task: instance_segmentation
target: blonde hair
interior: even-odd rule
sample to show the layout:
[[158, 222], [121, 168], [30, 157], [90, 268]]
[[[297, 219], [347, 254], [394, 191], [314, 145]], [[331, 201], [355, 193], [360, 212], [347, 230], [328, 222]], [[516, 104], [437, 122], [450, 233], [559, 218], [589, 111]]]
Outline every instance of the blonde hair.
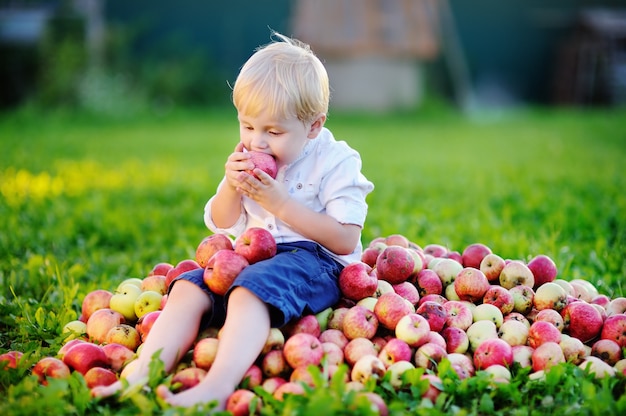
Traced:
[[330, 94], [328, 76], [325, 68], [307, 44], [274, 32], [272, 33], [282, 41], [274, 41], [257, 49], [241, 69], [233, 88], [233, 102], [237, 110], [243, 114], [254, 117], [264, 110], [277, 117], [286, 118], [295, 117], [303, 122], [312, 121], [315, 116], [321, 113], [327, 114]]

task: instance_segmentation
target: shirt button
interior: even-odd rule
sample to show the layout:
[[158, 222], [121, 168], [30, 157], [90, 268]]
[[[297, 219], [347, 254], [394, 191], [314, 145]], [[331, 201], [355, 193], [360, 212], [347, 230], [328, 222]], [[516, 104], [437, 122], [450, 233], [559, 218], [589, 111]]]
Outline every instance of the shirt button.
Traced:
[[274, 225], [272, 224], [268, 224], [267, 226], [269, 230], [273, 230], [274, 229]]
[[296, 186], [297, 189], [299, 190], [303, 188], [303, 184], [302, 183], [298, 183]]

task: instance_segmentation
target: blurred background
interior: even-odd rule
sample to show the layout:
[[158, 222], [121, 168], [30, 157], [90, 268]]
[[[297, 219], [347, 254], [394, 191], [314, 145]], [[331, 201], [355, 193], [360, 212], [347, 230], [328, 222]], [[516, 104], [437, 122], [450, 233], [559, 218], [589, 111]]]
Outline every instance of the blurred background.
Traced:
[[98, 113], [126, 115], [144, 111], [167, 112], [177, 107], [220, 106], [230, 104], [230, 87], [241, 65], [258, 46], [269, 42], [272, 29], [310, 43], [328, 68], [332, 89], [332, 110], [389, 112], [420, 107], [430, 100], [445, 101], [464, 110], [532, 105], [553, 106], [620, 106], [626, 104], [626, 1], [622, 0], [309, 0], [233, 0], [226, 2], [211, 1], [119, 0], [0, 0], [0, 112], [7, 112], [22, 107], [81, 109]]

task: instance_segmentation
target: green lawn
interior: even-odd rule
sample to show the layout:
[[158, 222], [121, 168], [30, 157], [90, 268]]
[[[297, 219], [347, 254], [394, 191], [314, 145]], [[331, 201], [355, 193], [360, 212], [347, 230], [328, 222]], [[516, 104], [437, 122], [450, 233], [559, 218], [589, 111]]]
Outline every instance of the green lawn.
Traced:
[[[82, 297], [89, 291], [101, 287], [112, 291], [124, 277], [143, 277], [159, 261], [175, 262], [192, 257], [200, 240], [209, 233], [202, 221], [203, 207], [222, 177], [224, 161], [237, 142], [238, 127], [233, 109], [180, 111], [166, 116], [108, 120], [86, 115], [18, 113], [0, 117], [0, 352], [14, 349], [28, 352], [31, 361], [59, 348], [59, 332], [64, 323], [78, 316]], [[603, 293], [613, 297], [626, 295], [622, 283], [626, 275], [626, 110], [558, 110], [534, 109], [464, 117], [449, 111], [426, 111], [392, 116], [331, 113], [327, 125], [338, 139], [347, 141], [362, 154], [364, 174], [377, 185], [368, 199], [369, 213], [363, 233], [364, 245], [376, 237], [400, 232], [419, 245], [438, 243], [461, 252], [469, 243], [482, 242], [503, 257], [525, 259], [544, 253], [555, 259], [561, 279], [588, 279]], [[25, 369], [19, 374], [1, 375], [0, 390], [3, 411], [18, 413], [15, 401], [25, 400], [25, 415], [38, 408], [23, 397]], [[468, 413], [489, 415], [490, 411], [477, 409], [477, 402], [469, 402]], [[92, 404], [85, 402], [75, 413], [93, 412]], [[495, 411], [507, 408], [494, 392]]]

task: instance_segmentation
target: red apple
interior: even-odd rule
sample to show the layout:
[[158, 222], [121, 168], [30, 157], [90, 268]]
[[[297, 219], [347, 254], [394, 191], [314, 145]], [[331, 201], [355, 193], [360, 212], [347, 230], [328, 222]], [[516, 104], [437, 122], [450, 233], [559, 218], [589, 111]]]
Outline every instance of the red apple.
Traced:
[[379, 279], [387, 281], [392, 284], [397, 284], [407, 280], [414, 270], [415, 265], [415, 261], [408, 249], [398, 246], [388, 246], [378, 257], [376, 264], [377, 275]]
[[279, 377], [283, 377], [288, 373], [290, 369], [288, 364], [283, 353], [283, 349], [276, 349], [268, 352], [263, 356], [261, 364], [261, 368], [266, 378]]
[[171, 269], [166, 273], [166, 286], [169, 287], [172, 281], [181, 274], [185, 272], [197, 269], [202, 267], [193, 259], [186, 259], [179, 262]]
[[385, 244], [388, 246], [400, 246], [404, 248], [409, 248], [410, 243], [409, 239], [405, 236], [401, 234], [391, 234], [384, 239]]
[[378, 356], [379, 351], [377, 351], [373, 343], [370, 339], [366, 338], [357, 338], [350, 340], [344, 349], [344, 357], [346, 362], [349, 366], [353, 366], [362, 356], [369, 355]]
[[157, 262], [149, 272], [148, 275], [167, 275], [168, 272], [175, 266], [168, 262]]
[[302, 333], [300, 332], [308, 333], [316, 337], [316, 338], [320, 336], [321, 332], [321, 328], [318, 320], [315, 315], [309, 314], [305, 314], [295, 321], [282, 329], [285, 331], [287, 338], [297, 333]]
[[323, 359], [326, 365], [340, 365], [344, 363], [344, 354], [343, 349], [333, 342], [327, 341], [329, 342], [322, 342], [322, 347], [324, 354]]
[[223, 234], [213, 234], [203, 238], [196, 248], [195, 256], [195, 260], [202, 268], [206, 267], [209, 259], [218, 251], [222, 249], [228, 249], [233, 250], [234, 248], [232, 240], [227, 236]]
[[410, 313], [401, 318], [396, 325], [395, 330], [395, 337], [405, 341], [410, 347], [420, 347], [428, 338], [431, 330], [428, 321], [423, 316], [416, 313]]
[[479, 270], [481, 261], [483, 260], [485, 256], [492, 253], [491, 249], [485, 245], [480, 243], [469, 244], [463, 251], [462, 254], [462, 263], [464, 267], [471, 267]]
[[113, 293], [107, 290], [102, 289], [98, 289], [90, 292], [85, 295], [82, 302], [82, 306], [81, 315], [84, 322], [87, 322], [90, 316], [97, 310], [102, 309], [109, 308], [109, 303]]
[[482, 260], [478, 268], [484, 273], [488, 280], [492, 283], [498, 282], [500, 274], [506, 263], [504, 259], [498, 255], [494, 253], [490, 253], [485, 256]]
[[471, 377], [475, 374], [475, 369], [472, 358], [468, 354], [462, 353], [448, 353], [447, 358], [450, 362], [453, 370], [454, 370], [461, 380]]
[[323, 349], [318, 338], [308, 333], [298, 333], [286, 339], [283, 349], [283, 353], [287, 362], [292, 369], [302, 365], [320, 365], [323, 355]]
[[179, 392], [190, 389], [198, 384], [203, 380], [206, 375], [206, 370], [196, 367], [187, 367], [175, 372], [172, 378], [172, 386], [174, 392]]
[[423, 249], [424, 253], [432, 256], [436, 258], [442, 257], [446, 255], [448, 251], [448, 248], [440, 244], [433, 243], [426, 245]]
[[397, 323], [401, 318], [409, 313], [415, 312], [415, 308], [405, 299], [403, 297], [392, 291], [393, 292], [388, 292], [380, 296], [374, 306], [374, 313], [379, 323], [383, 325], [386, 328], [393, 331]]
[[245, 373], [240, 384], [251, 390], [261, 385], [263, 379], [263, 375], [262, 370], [258, 365], [253, 363], [248, 369]]
[[417, 288], [412, 282], [406, 281], [392, 286], [394, 291], [408, 301], [413, 305], [416, 305], [419, 301], [420, 296]]
[[64, 355], [62, 361], [72, 369], [84, 375], [85, 375], [88, 370], [94, 367], [108, 367], [109, 364], [107, 356], [101, 346], [88, 342], [81, 342], [71, 347]]
[[[260, 169], [266, 173], [274, 179], [275, 179], [278, 172], [276, 161], [272, 155], [266, 153], [255, 151], [250, 151], [247, 153], [251, 156], [250, 160], [255, 165], [254, 169]], [[257, 178], [258, 180], [258, 177], [253, 170], [246, 170], [247, 173]]]
[[220, 341], [216, 338], [208, 337], [199, 340], [194, 346], [192, 355], [192, 359], [196, 366], [203, 369], [208, 371], [214, 362], [218, 347]]
[[97, 343], [102, 344], [106, 342], [106, 337], [110, 329], [125, 322], [125, 320], [122, 314], [116, 311], [106, 308], [102, 309], [98, 309], [92, 314], [87, 322], [87, 334], [90, 340]]
[[378, 279], [376, 275], [372, 274], [372, 267], [363, 262], [354, 262], [344, 267], [341, 272], [338, 279], [338, 284], [343, 296], [354, 301], [358, 301], [362, 299], [373, 295], [378, 287]]
[[443, 307], [446, 312], [446, 326], [459, 328], [465, 331], [473, 324], [473, 316], [472, 311], [469, 306], [461, 301], [448, 301], [442, 304]]
[[420, 271], [413, 280], [414, 285], [417, 287], [419, 295], [423, 297], [429, 294], [441, 295], [443, 290], [443, 285], [441, 280], [435, 271], [427, 268]]
[[261, 386], [264, 390], [270, 394], [272, 394], [283, 384], [287, 382], [284, 378], [275, 376], [277, 377], [268, 377], [264, 379]]
[[0, 354], [0, 370], [11, 368], [12, 369], [16, 369], [20, 361], [23, 356], [23, 352], [14, 350], [10, 351]]
[[469, 339], [466, 332], [460, 328], [454, 327], [445, 327], [441, 333], [445, 341], [447, 353], [464, 353], [468, 351], [469, 345]]
[[417, 348], [414, 358], [415, 364], [418, 367], [424, 368], [428, 370], [435, 370], [437, 365], [445, 358], [447, 357], [446, 349], [435, 343], [428, 342]]
[[401, 361], [411, 361], [412, 355], [412, 351], [410, 346], [404, 341], [394, 337], [390, 339], [382, 348], [377, 356], [380, 358], [387, 368], [392, 364]]
[[591, 351], [591, 355], [599, 358], [613, 367], [622, 357], [622, 350], [619, 344], [613, 340], [607, 339], [599, 339], [592, 344]]
[[460, 300], [469, 301], [475, 303], [480, 300], [482, 300], [485, 294], [490, 287], [490, 283], [483, 273], [479, 269], [472, 267], [464, 267], [457, 275], [454, 281], [454, 289]]
[[343, 331], [345, 336], [350, 340], [361, 337], [372, 339], [378, 330], [379, 322], [374, 312], [361, 305], [356, 305], [351, 308], [349, 308], [344, 317], [343, 322]]
[[548, 322], [544, 321], [534, 321], [531, 325], [528, 331], [528, 345], [536, 349], [541, 345], [547, 342], [553, 342], [558, 344], [561, 339], [561, 332], [552, 324]]
[[387, 405], [382, 397], [378, 393], [366, 391], [357, 393], [357, 397], [364, 397], [370, 404], [370, 408], [374, 411], [376, 415], [381, 416], [389, 416], [389, 410]]
[[611, 340], [615, 342], [622, 348], [626, 348], [626, 314], [616, 314], [611, 316], [607, 317], [602, 328], [600, 336], [601, 339], [607, 339]]
[[534, 321], [545, 321], [550, 323], [554, 325], [559, 331], [563, 331], [564, 327], [564, 323], [562, 315], [554, 309], [544, 309], [539, 311], [535, 317]]
[[102, 346], [102, 348], [105, 353], [107, 357], [109, 367], [116, 372], [120, 372], [124, 367], [128, 363], [133, 360], [136, 356], [135, 352], [129, 348], [121, 344], [115, 343], [111, 343]]
[[578, 301], [569, 304], [562, 309], [561, 313], [564, 323], [564, 329], [569, 335], [579, 339], [584, 343], [589, 342], [599, 336], [603, 328], [606, 324], [598, 310], [590, 304], [583, 301]]
[[260, 261], [268, 259], [276, 255], [277, 249], [277, 244], [271, 232], [261, 227], [252, 227], [247, 229], [236, 239], [234, 249], [235, 252], [241, 255], [247, 260], [250, 265]]
[[[262, 404], [261, 399], [253, 391], [246, 389], [237, 389], [227, 399], [225, 407], [226, 411], [231, 413], [234, 416], [246, 416], [260, 412]], [[250, 410], [250, 406], [254, 406], [252, 412]], [[252, 404], [254, 400], [255, 404]]]
[[424, 317], [428, 322], [431, 331], [440, 332], [443, 328], [446, 322], [447, 318], [447, 312], [444, 306], [436, 302], [430, 301], [426, 301], [419, 306], [415, 312], [420, 315]]
[[37, 376], [40, 383], [47, 386], [49, 378], [67, 378], [70, 376], [71, 372], [70, 368], [61, 360], [57, 358], [48, 356], [42, 358], [36, 363], [32, 369], [32, 374]]
[[298, 382], [294, 382], [288, 381], [277, 387], [273, 394], [273, 396], [276, 400], [283, 401], [287, 395], [303, 395], [305, 392], [304, 386]]
[[149, 275], [142, 279], [141, 290], [144, 291], [153, 291], [162, 295], [166, 293], [168, 288], [166, 284], [166, 275], [154, 275]]
[[332, 328], [328, 328], [320, 334], [319, 338], [321, 342], [325, 343], [326, 342], [331, 342], [337, 345], [343, 350], [349, 341], [343, 332], [343, 331], [336, 329]]
[[112, 384], [118, 380], [116, 373], [110, 369], [101, 367], [92, 367], [84, 374], [84, 378], [86, 382], [87, 387], [91, 389], [97, 386], [107, 386]]
[[533, 352], [531, 358], [533, 371], [545, 371], [558, 364], [565, 362], [565, 356], [558, 342], [545, 342], [537, 347]]
[[534, 289], [536, 289], [545, 283], [549, 282], [553, 282], [556, 278], [558, 271], [555, 263], [549, 256], [541, 254], [534, 257], [529, 261], [527, 265], [533, 274], [535, 281]]
[[243, 269], [249, 265], [249, 263], [244, 256], [232, 250], [222, 249], [215, 253], [209, 260], [204, 272], [204, 281], [213, 293], [223, 296], [228, 290], [236, 278]]
[[512, 347], [504, 340], [497, 338], [490, 338], [492, 339], [487, 339], [480, 343], [473, 353], [473, 358], [476, 369], [483, 370], [492, 365], [502, 365], [508, 368], [513, 362], [513, 356]]
[[145, 342], [148, 335], [154, 323], [161, 313], [161, 309], [156, 311], [149, 312], [141, 317], [137, 322], [135, 326], [141, 338], [142, 342]]

